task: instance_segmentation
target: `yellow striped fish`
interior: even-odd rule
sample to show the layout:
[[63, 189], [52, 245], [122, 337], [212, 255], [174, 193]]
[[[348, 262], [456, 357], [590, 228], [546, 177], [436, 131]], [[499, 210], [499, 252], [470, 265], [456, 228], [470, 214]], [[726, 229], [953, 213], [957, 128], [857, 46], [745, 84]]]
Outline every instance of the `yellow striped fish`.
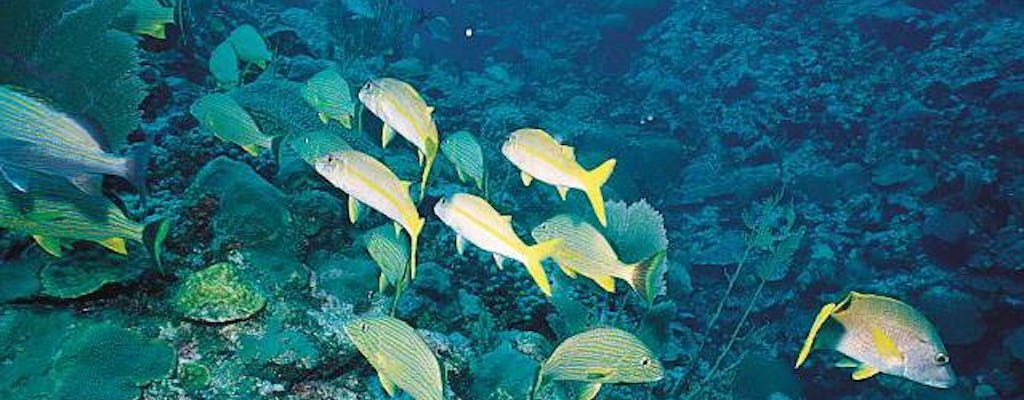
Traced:
[[145, 163], [142, 159], [118, 156], [105, 152], [99, 143], [83, 125], [70, 116], [57, 110], [44, 102], [10, 86], [0, 85], [0, 175], [19, 191], [28, 192], [33, 185], [33, 173], [65, 178], [84, 192], [96, 195], [101, 191], [102, 175], [113, 175], [123, 177], [139, 187], [143, 186]]
[[219, 93], [206, 94], [191, 105], [190, 112], [200, 123], [202, 127], [221, 139], [241, 146], [245, 151], [254, 156], [258, 156], [261, 148], [272, 148], [272, 138], [262, 132], [250, 114], [228, 95]]
[[166, 24], [175, 23], [175, 8], [162, 5], [159, 0], [130, 0], [125, 7], [111, 23], [113, 28], [130, 33], [150, 36], [159, 39], [166, 39]]
[[409, 264], [410, 252], [409, 244], [396, 233], [392, 226], [389, 224], [369, 230], [363, 237], [363, 241], [368, 253], [381, 269], [379, 292], [383, 292], [389, 284], [395, 286], [397, 290], [403, 289], [405, 284], [405, 273]]
[[541, 262], [556, 252], [561, 243], [560, 239], [549, 240], [532, 246], [525, 244], [516, 234], [513, 229], [510, 216], [500, 215], [485, 199], [465, 193], [459, 193], [437, 202], [434, 208], [435, 214], [456, 233], [456, 245], [460, 255], [464, 250], [466, 240], [486, 251], [492, 253], [499, 268], [503, 267], [503, 262], [506, 257], [519, 261], [525, 265], [527, 271], [545, 295], [551, 296], [550, 284]]
[[464, 131], [458, 131], [445, 138], [441, 145], [441, 151], [446, 157], [455, 167], [460, 181], [465, 182], [469, 179], [473, 181], [478, 189], [486, 193], [486, 171], [482, 148], [476, 139], [471, 133]]
[[233, 87], [238, 85], [241, 80], [239, 66], [239, 61], [230, 43], [226, 41], [215, 47], [208, 62], [208, 67], [210, 72], [219, 87]]
[[382, 134], [382, 146], [386, 147], [396, 132], [418, 148], [418, 156], [423, 168], [419, 198], [423, 198], [428, 177], [439, 148], [439, 137], [437, 128], [432, 118], [433, 107], [428, 106], [416, 90], [407, 83], [391, 78], [383, 78], [367, 82], [358, 95], [361, 102], [375, 115], [383, 121]]
[[575, 277], [577, 273], [591, 279], [607, 292], [615, 292], [614, 277], [623, 280], [646, 299], [651, 297], [647, 291], [649, 275], [664, 259], [665, 251], [658, 252], [646, 260], [633, 264], [627, 264], [621, 261], [611, 245], [601, 232], [591, 225], [569, 215], [558, 215], [547, 220], [532, 230], [532, 235], [536, 241], [545, 241], [555, 239], [563, 239], [563, 244], [553, 257], [562, 270], [571, 277]]
[[45, 251], [57, 257], [62, 256], [65, 245], [72, 241], [88, 241], [96, 243], [119, 254], [127, 254], [127, 239], [144, 244], [151, 252], [158, 263], [160, 256], [160, 245], [167, 233], [168, 225], [163, 220], [147, 225], [129, 219], [118, 207], [103, 196], [56, 196], [50, 191], [42, 195], [22, 193], [12, 189], [0, 190], [0, 227], [31, 236]]
[[233, 30], [225, 42], [230, 43], [239, 60], [248, 63], [254, 64], [262, 68], [266, 68], [272, 58], [272, 53], [269, 49], [267, 44], [256, 28], [248, 24], [240, 26]]
[[838, 303], [829, 303], [822, 307], [810, 330], [794, 367], [799, 368], [813, 349], [833, 349], [853, 359], [838, 366], [855, 368], [851, 379], [862, 380], [881, 373], [902, 377], [922, 384], [939, 388], [950, 388], [956, 384], [956, 376], [950, 364], [949, 355], [934, 326], [919, 312], [905, 303], [890, 297], [852, 292]]
[[385, 316], [358, 317], [345, 324], [344, 329], [347, 335], [370, 364], [377, 372], [382, 386], [390, 396], [395, 396], [397, 389], [401, 389], [416, 400], [443, 400], [443, 386], [438, 362], [435, 355], [413, 328], [401, 320]]
[[360, 204], [364, 204], [386, 216], [396, 223], [396, 230], [401, 226], [410, 236], [410, 253], [409, 262], [411, 279], [416, 277], [416, 253], [418, 238], [426, 219], [421, 218], [409, 194], [409, 182], [402, 181], [384, 164], [370, 156], [354, 150], [350, 150], [337, 153], [333, 153], [318, 160], [315, 164], [316, 171], [334, 186], [349, 195], [349, 220], [354, 223], [359, 217]]
[[305, 100], [317, 113], [321, 121], [326, 124], [331, 119], [336, 120], [347, 129], [351, 129], [355, 103], [353, 99], [347, 82], [338, 72], [332, 69], [327, 69], [316, 74], [308, 80], [302, 89], [302, 95]]
[[502, 148], [502, 154], [520, 170], [523, 183], [528, 186], [534, 178], [557, 187], [560, 197], [564, 200], [570, 188], [579, 189], [585, 192], [601, 225], [607, 226], [603, 196], [600, 190], [612, 173], [616, 163], [616, 159], [609, 159], [596, 168], [590, 171], [585, 170], [577, 161], [572, 147], [561, 144], [545, 131], [538, 129], [521, 129], [512, 133]]
[[546, 379], [557, 381], [576, 381], [588, 383], [588, 387], [579, 398], [583, 400], [589, 400], [595, 398], [603, 384], [656, 382], [662, 379], [664, 372], [660, 363], [652, 352], [635, 336], [627, 332], [613, 328], [597, 328], [572, 336], [561, 343], [541, 366], [533, 392], [536, 393]]

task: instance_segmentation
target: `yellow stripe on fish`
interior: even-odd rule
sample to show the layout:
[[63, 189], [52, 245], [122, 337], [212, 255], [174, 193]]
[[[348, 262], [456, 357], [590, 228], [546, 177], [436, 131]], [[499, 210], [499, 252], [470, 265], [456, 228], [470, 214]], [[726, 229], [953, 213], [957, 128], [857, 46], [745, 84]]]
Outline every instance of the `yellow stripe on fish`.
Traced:
[[556, 187], [563, 201], [569, 188], [583, 190], [587, 197], [601, 226], [607, 226], [603, 196], [601, 189], [612, 173], [616, 162], [615, 159], [609, 159], [591, 171], [587, 171], [577, 162], [573, 148], [561, 144], [545, 131], [538, 129], [521, 129], [512, 133], [502, 147], [502, 152], [508, 160], [521, 170], [524, 184], [529, 185], [534, 178]]
[[532, 246], [527, 245], [515, 234], [510, 217], [501, 215], [485, 200], [479, 197], [464, 193], [458, 193], [436, 203], [434, 209], [436, 215], [448, 226], [455, 231], [457, 238], [457, 246], [461, 251], [462, 241], [466, 240], [480, 248], [495, 255], [495, 260], [500, 268], [505, 257], [511, 258], [523, 263], [529, 274], [544, 294], [550, 297], [552, 288], [541, 264], [542, 260], [549, 257], [557, 251], [562, 241], [558, 239], [542, 242]]
[[411, 326], [396, 318], [381, 316], [355, 318], [344, 325], [344, 331], [360, 352], [377, 372], [381, 384], [389, 396], [394, 396], [399, 388], [417, 400], [443, 400], [443, 385], [437, 358], [424, 341]]
[[250, 114], [230, 96], [220, 93], [212, 93], [204, 96], [197, 100], [190, 108], [191, 114], [199, 121], [201, 126], [221, 139], [238, 145], [253, 156], [257, 156], [261, 148], [268, 149], [272, 147], [272, 138], [262, 132]]
[[616, 328], [596, 328], [575, 335], [562, 342], [541, 366], [534, 388], [534, 394], [541, 387], [545, 380], [585, 382], [593, 386], [587, 393], [594, 397], [602, 384], [655, 382], [661, 380], [664, 374], [663, 368], [651, 350], [632, 334]]
[[360, 91], [358, 95], [361, 102], [375, 115], [383, 121], [382, 134], [382, 146], [386, 147], [394, 133], [401, 135], [417, 148], [423, 168], [419, 198], [422, 199], [425, 194], [427, 180], [438, 151], [440, 141], [436, 125], [432, 118], [433, 108], [427, 105], [423, 99], [409, 84], [393, 78], [384, 78], [369, 81]]
[[370, 156], [353, 150], [330, 154], [317, 160], [314, 165], [317, 172], [334, 186], [350, 196], [350, 218], [354, 223], [358, 215], [351, 214], [359, 209], [358, 204], [364, 204], [386, 216], [402, 227], [410, 236], [410, 278], [416, 278], [416, 253], [418, 238], [426, 221], [420, 216], [409, 194], [409, 183], [400, 180], [387, 166]]

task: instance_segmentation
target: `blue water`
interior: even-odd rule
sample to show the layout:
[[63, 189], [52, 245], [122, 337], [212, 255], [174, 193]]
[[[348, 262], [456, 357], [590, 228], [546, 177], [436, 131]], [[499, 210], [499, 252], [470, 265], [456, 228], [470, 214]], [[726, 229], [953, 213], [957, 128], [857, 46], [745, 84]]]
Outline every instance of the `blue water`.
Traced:
[[[1, 151], [0, 247], [0, 399], [388, 399], [376, 369], [416, 367], [412, 380], [425, 382], [438, 370], [446, 399], [573, 399], [584, 384], [542, 368], [561, 343], [599, 326], [633, 334], [660, 367], [659, 377], [629, 380], [627, 367], [591, 366], [587, 380], [605, 379], [596, 399], [1023, 399], [1024, 386], [1024, 8], [1019, 2], [991, 0], [733, 1], [611, 0], [607, 1], [327, 0], [78, 0], [41, 2], [15, 0], [0, 2], [0, 84], [36, 98], [48, 112], [67, 113], [105, 152], [138, 160], [145, 171], [140, 182], [101, 174], [102, 191], [88, 194], [45, 165], [28, 167]], [[553, 294], [547, 297], [518, 257], [539, 240], [537, 230], [559, 214], [591, 227], [582, 257], [617, 271], [613, 291], [603, 290], [582, 265], [552, 257], [541, 264]], [[499, 269], [488, 242], [441, 216], [459, 192], [477, 196], [510, 220], [515, 247]], [[855, 323], [832, 317], [805, 364], [792, 368], [820, 308], [852, 292], [880, 295], [922, 317], [912, 328], [894, 312], [869, 311]], [[856, 382], [827, 338], [883, 330], [901, 351], [893, 368]], [[412, 339], [377, 356], [354, 344], [353, 321], [384, 314], [416, 330]], [[426, 220], [418, 239], [416, 277], [401, 260], [390, 271], [370, 246], [367, 232], [387, 233], [407, 261], [411, 222]], [[355, 150], [389, 172], [345, 187], [322, 168]], [[573, 147], [518, 162], [503, 150], [523, 128], [541, 129], [559, 144]], [[341, 116], [325, 115], [308, 98], [310, 79], [325, 70], [338, 72]], [[609, 159], [616, 160], [609, 179], [591, 188], [602, 194], [609, 225], [602, 227], [583, 187], [544, 174], [553, 170], [580, 182]], [[0, 147], [22, 149], [15, 127], [39, 127], [41, 137], [58, 138], [53, 126], [11, 117], [18, 105], [1, 102]], [[127, 216], [125, 256], [81, 235], [82, 226], [111, 228], [110, 212]], [[486, 184], [476, 185], [462, 164], [474, 156], [448, 152], [446, 139], [467, 131], [480, 147]], [[386, 77], [405, 83], [415, 94], [396, 90], [403, 113], [382, 113], [359, 93], [386, 84]], [[228, 120], [205, 116], [193, 104], [217, 92], [239, 107]], [[353, 222], [349, 197], [377, 188], [388, 194], [385, 207], [363, 196], [359, 221]], [[393, 354], [424, 345], [437, 360], [411, 366]], [[946, 384], [923, 382], [914, 368], [955, 371]], [[255, 29], [254, 41], [236, 42], [231, 33], [244, 24]], [[417, 154], [436, 159], [421, 191], [423, 165]], [[380, 145], [385, 124], [399, 133], [386, 148]], [[48, 203], [74, 206], [60, 213], [42, 212]], [[542, 165], [552, 157], [570, 160], [563, 169]], [[144, 20], [142, 9], [159, 10], [164, 19]], [[247, 56], [245, 45], [263, 49], [265, 58]], [[61, 150], [51, 157], [70, 162], [80, 157]], [[647, 275], [632, 272], [661, 256]], [[871, 356], [882, 346], [861, 337]], [[229, 61], [210, 61], [219, 45]], [[405, 215], [381, 212], [401, 202]], [[456, 236], [466, 237], [465, 252], [456, 251]], [[397, 398], [413, 398], [402, 381]], [[473, 209], [472, 217], [486, 221], [487, 210]], [[556, 186], [572, 187], [562, 199]]]

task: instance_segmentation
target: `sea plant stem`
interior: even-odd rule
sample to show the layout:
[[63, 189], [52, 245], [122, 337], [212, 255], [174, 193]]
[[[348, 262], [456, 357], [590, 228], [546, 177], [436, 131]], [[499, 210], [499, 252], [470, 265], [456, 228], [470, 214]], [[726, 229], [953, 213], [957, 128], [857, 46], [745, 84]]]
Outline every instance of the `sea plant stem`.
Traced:
[[[736, 270], [729, 278], [727, 289], [721, 298], [718, 304], [715, 312], [712, 316], [699, 343], [697, 351], [694, 353], [696, 358], [699, 359], [701, 352], [707, 343], [707, 339], [710, 335], [716, 324], [732, 291], [749, 255], [751, 247], [747, 246], [738, 263]], [[691, 366], [691, 370], [696, 363], [695, 361]]]
[[714, 377], [717, 370], [721, 363], [724, 359], [737, 339], [739, 332], [749, 316], [761, 293], [767, 282], [767, 279], [761, 279], [761, 281], [752, 297], [748, 303], [746, 308], [739, 321], [736, 325], [731, 335], [729, 340], [718, 356], [709, 373], [705, 378], [704, 382]]

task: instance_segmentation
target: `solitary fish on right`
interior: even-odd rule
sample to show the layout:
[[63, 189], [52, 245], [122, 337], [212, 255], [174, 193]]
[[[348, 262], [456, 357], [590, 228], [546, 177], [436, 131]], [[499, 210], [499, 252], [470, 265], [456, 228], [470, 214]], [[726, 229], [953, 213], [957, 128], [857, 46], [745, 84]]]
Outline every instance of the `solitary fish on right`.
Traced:
[[562, 342], [542, 365], [533, 389], [534, 396], [546, 379], [583, 382], [587, 384], [586, 389], [577, 398], [581, 400], [589, 400], [595, 398], [603, 384], [656, 382], [662, 379], [664, 375], [663, 367], [651, 350], [632, 334], [616, 328], [596, 328], [573, 336]]
[[905, 303], [889, 297], [852, 292], [838, 303], [827, 303], [818, 313], [796, 362], [795, 368], [799, 368], [813, 349], [830, 349], [838, 351], [852, 359], [836, 366], [856, 368], [852, 375], [853, 380], [864, 380], [881, 373], [902, 377], [922, 384], [939, 388], [949, 388], [955, 385], [956, 378], [950, 363], [950, 358], [934, 326], [919, 312]]

